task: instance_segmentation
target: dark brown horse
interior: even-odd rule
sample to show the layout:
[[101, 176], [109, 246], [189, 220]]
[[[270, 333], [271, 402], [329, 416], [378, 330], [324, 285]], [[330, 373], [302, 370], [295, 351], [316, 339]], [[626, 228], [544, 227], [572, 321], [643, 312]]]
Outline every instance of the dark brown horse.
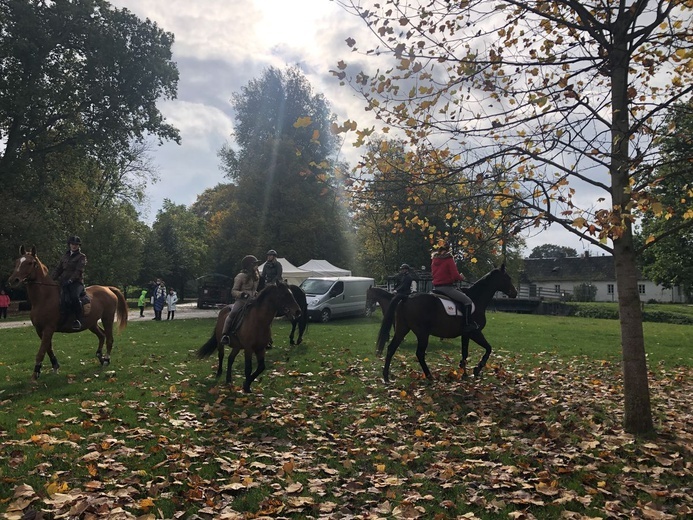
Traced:
[[418, 341], [416, 355], [425, 375], [429, 379], [433, 378], [425, 361], [426, 351], [430, 335], [442, 338], [453, 338], [462, 336], [462, 358], [459, 364], [465, 377], [469, 343], [471, 339], [484, 348], [485, 352], [479, 363], [473, 370], [475, 377], [480, 374], [490, 355], [492, 348], [482, 333], [486, 323], [485, 310], [496, 292], [500, 291], [512, 298], [517, 297], [517, 292], [503, 264], [500, 268], [493, 269], [470, 287], [462, 290], [473, 300], [475, 308], [471, 318], [478, 324], [478, 329], [464, 333], [463, 317], [448, 315], [443, 304], [435, 294], [418, 293], [402, 299], [395, 299], [383, 319], [379, 333], [377, 344], [377, 354], [380, 355], [387, 340], [393, 321], [395, 325], [394, 336], [388, 347], [383, 372], [384, 381], [389, 382], [389, 370], [393, 355], [410, 330], [414, 332]]
[[[126, 327], [128, 318], [128, 309], [126, 299], [120, 290], [115, 287], [94, 285], [86, 288], [86, 292], [92, 302], [90, 312], [83, 317], [81, 330], [76, 331], [71, 328], [71, 323], [60, 323], [60, 292], [58, 284], [50, 278], [47, 267], [37, 258], [35, 246], [28, 253], [22, 245], [20, 249], [20, 256], [16, 261], [14, 270], [7, 282], [13, 288], [25, 283], [28, 299], [31, 304], [30, 318], [41, 341], [37, 355], [32, 380], [39, 379], [43, 358], [48, 354], [53, 370], [57, 371], [60, 365], [53, 351], [52, 338], [55, 332], [67, 333], [80, 332], [88, 329], [98, 337], [99, 343], [96, 355], [102, 365], [108, 365], [113, 344], [113, 326], [117, 312], [120, 331]], [[104, 342], [106, 342], [106, 356], [102, 353]], [[103, 328], [98, 324], [100, 319]]]
[[394, 294], [384, 289], [376, 287], [370, 287], [366, 292], [366, 297], [367, 301], [366, 306], [368, 315], [371, 315], [375, 312], [376, 304], [380, 306], [384, 317], [387, 312], [388, 308], [394, 296]]
[[[244, 392], [249, 393], [251, 384], [265, 368], [265, 354], [266, 348], [271, 338], [271, 323], [277, 315], [285, 315], [291, 318], [298, 318], [301, 313], [300, 308], [288, 286], [282, 282], [275, 285], [269, 285], [262, 290], [254, 301], [246, 305], [243, 318], [236, 333], [231, 335], [231, 351], [229, 355], [226, 377], [226, 382], [231, 383], [231, 371], [234, 360], [240, 351], [244, 350], [245, 362], [245, 381], [243, 385]], [[224, 355], [224, 347], [221, 343], [221, 338], [226, 317], [231, 310], [228, 305], [219, 313], [216, 325], [211, 337], [197, 352], [198, 358], [206, 358], [217, 350], [219, 362], [216, 377], [220, 376], [222, 371]], [[254, 354], [257, 360], [257, 369], [252, 372], [252, 358]]]

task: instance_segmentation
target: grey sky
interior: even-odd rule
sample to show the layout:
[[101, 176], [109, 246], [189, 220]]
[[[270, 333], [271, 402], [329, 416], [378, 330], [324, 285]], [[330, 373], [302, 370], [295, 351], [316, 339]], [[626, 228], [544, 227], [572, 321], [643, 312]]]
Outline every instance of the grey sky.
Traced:
[[[170, 143], [154, 149], [153, 159], [160, 173], [160, 181], [148, 189], [149, 199], [143, 217], [152, 223], [165, 198], [179, 204], [190, 205], [206, 189], [225, 181], [216, 153], [224, 143], [230, 142], [233, 129], [233, 115], [230, 102], [231, 96], [268, 67], [299, 66], [316, 91], [323, 94], [340, 120], [351, 119], [359, 121], [362, 126], [368, 126], [362, 100], [347, 87], [342, 87], [329, 71], [341, 60], [352, 61], [365, 59], [351, 52], [345, 41], [348, 37], [357, 37], [362, 48], [372, 37], [361, 20], [346, 13], [333, 2], [326, 0], [165, 0], [110, 0], [114, 6], [128, 9], [140, 17], [152, 19], [163, 29], [175, 34], [174, 55], [180, 74], [178, 99], [159, 104], [165, 117], [181, 131], [182, 145]], [[528, 252], [536, 245], [551, 243], [570, 246], [582, 253], [583, 247], [573, 236], [555, 227], [528, 241]], [[342, 148], [343, 158], [354, 164], [358, 154], [347, 141]]]

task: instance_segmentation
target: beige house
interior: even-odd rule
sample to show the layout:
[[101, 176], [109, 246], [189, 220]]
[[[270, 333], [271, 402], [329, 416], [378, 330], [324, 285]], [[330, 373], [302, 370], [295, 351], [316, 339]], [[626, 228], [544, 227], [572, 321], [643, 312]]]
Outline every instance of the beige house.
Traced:
[[[595, 301], [602, 302], [617, 301], [618, 295], [613, 256], [592, 256], [587, 253], [583, 256], [579, 257], [540, 259], [525, 258], [518, 289], [518, 297], [537, 297], [545, 299], [565, 299], [573, 293], [575, 287], [585, 283], [596, 288]], [[682, 287], [676, 286], [671, 289], [667, 289], [639, 275], [638, 287], [641, 302], [653, 300], [660, 302], [685, 303], [685, 298]]]

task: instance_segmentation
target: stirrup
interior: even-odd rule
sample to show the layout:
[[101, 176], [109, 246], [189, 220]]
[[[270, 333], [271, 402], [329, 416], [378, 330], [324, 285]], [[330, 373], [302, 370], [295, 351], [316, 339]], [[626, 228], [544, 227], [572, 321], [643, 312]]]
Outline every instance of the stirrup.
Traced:
[[226, 346], [230, 345], [230, 336], [227, 334], [223, 334], [221, 338], [220, 344], [224, 346]]
[[75, 330], [80, 330], [82, 327], [80, 320], [75, 320], [72, 325], [72, 329]]

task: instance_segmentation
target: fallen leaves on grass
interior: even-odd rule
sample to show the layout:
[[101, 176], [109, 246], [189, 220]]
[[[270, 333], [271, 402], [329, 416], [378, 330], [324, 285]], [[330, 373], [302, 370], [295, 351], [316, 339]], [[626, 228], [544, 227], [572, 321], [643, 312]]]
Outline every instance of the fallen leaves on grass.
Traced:
[[[177, 518], [189, 518], [193, 512], [203, 518], [426, 518], [534, 518], [538, 511], [568, 519], [613, 518], [673, 519], [693, 514], [693, 417], [690, 397], [693, 383], [689, 368], [652, 374], [651, 391], [658, 424], [658, 438], [640, 442], [621, 430], [621, 392], [618, 366], [577, 360], [569, 366], [547, 357], [537, 369], [516, 372], [496, 365], [482, 380], [463, 380], [445, 367], [441, 379], [431, 384], [406, 376], [390, 388], [378, 383], [371, 363], [315, 374], [276, 371], [271, 378], [287, 378], [287, 388], [276, 394], [244, 396], [236, 390], [218, 386], [195, 393], [171, 383], [138, 402], [97, 398], [81, 401], [80, 417], [70, 417], [24, 439], [4, 438], [3, 458], [21, 465], [22, 449], [37, 448], [56, 457], [73, 456], [73, 470], [56, 474], [49, 455], [35, 473], [46, 480], [44, 490], [17, 483], [3, 516], [10, 519], [27, 517], [31, 511], [57, 518], [161, 518], [163, 503], [169, 503]], [[137, 411], [141, 425], [123, 424], [115, 410], [120, 405]], [[357, 378], [361, 393], [330, 384], [336, 378]], [[396, 356], [399, 374], [419, 368]], [[51, 421], [59, 415], [58, 408], [39, 413]]]

